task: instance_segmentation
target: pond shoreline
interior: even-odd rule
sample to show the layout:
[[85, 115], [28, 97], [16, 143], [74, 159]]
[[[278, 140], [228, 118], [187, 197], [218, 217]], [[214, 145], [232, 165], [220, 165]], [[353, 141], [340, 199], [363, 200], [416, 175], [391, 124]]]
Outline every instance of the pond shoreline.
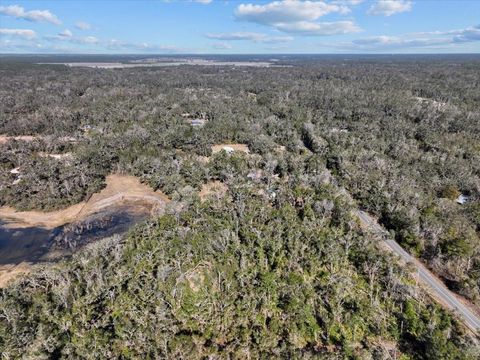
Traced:
[[47, 261], [71, 254], [77, 249], [87, 244], [112, 235], [125, 233], [131, 227], [155, 214], [164, 213], [166, 204], [170, 202], [169, 198], [163, 193], [156, 191], [141, 183], [137, 178], [130, 176], [113, 174], [106, 177], [106, 187], [98, 193], [94, 194], [86, 201], [71, 206], [65, 209], [50, 212], [32, 211], [17, 211], [10, 207], [0, 207], [0, 288], [13, 278], [12, 274], [17, 266], [21, 266], [21, 273], [27, 273], [32, 264]]

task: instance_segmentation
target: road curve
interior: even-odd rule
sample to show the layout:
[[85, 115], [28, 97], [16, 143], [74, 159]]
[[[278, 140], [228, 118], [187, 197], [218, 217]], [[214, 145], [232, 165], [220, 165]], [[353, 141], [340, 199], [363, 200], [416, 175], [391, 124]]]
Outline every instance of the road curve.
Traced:
[[[476, 332], [480, 332], [480, 317], [478, 316], [464, 304], [439, 280], [421, 263], [409, 254], [393, 239], [385, 239], [384, 242], [391, 250], [406, 262], [413, 264], [417, 270], [419, 280], [426, 285], [428, 289], [434, 297], [440, 300], [447, 307], [460, 317], [469, 328]], [[375, 231], [384, 234], [389, 234], [369, 215], [362, 211], [356, 211], [356, 214], [363, 224]]]

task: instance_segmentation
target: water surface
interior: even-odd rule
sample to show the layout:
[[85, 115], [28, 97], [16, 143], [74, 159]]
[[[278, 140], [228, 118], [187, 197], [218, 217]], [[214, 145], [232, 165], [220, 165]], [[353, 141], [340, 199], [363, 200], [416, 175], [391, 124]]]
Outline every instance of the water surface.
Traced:
[[145, 219], [150, 215], [146, 208], [121, 206], [111, 210], [107, 210], [93, 214], [80, 221], [68, 224], [52, 229], [48, 229], [40, 227], [8, 227], [6, 220], [0, 220], [0, 265], [17, 264], [25, 261], [35, 263], [44, 260], [51, 251], [70, 253], [91, 242], [116, 234], [124, 234], [135, 224]]

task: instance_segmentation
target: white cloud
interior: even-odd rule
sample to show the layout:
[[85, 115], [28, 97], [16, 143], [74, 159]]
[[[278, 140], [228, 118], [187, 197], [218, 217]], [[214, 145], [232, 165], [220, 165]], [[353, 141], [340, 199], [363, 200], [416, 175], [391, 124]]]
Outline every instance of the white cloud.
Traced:
[[[144, 53], [149, 52], [176, 53], [188, 52], [189, 50], [170, 45], [161, 45], [151, 44], [144, 42], [130, 42], [114, 39], [102, 39], [92, 36], [76, 36], [70, 31], [67, 29], [56, 35], [44, 36], [41, 38], [48, 42], [46, 47], [49, 48], [64, 49], [69, 52], [78, 52], [74, 45], [78, 45], [87, 46], [91, 49], [100, 50], [106, 50], [130, 52], [140, 52]], [[64, 44], [68, 47], [62, 47], [58, 44]]]
[[282, 24], [277, 24], [277, 28], [282, 31], [308, 36], [323, 36], [332, 35], [353, 33], [361, 31], [361, 30], [354, 22], [350, 21], [326, 22], [319, 22], [321, 23], [303, 21], [303, 22], [286, 23]]
[[0, 30], [0, 34], [3, 35], [19, 37], [27, 39], [32, 39], [36, 37], [36, 35], [35, 31], [28, 29], [9, 29], [1, 28]]
[[74, 35], [73, 34], [70, 30], [66, 29], [65, 30], [61, 32], [58, 35], [61, 37], [70, 38]]
[[452, 30], [444, 31], [437, 31], [417, 33], [411, 33], [394, 36], [390, 36], [384, 35], [357, 39], [347, 43], [341, 43], [331, 44], [331, 47], [338, 48], [343, 50], [366, 51], [388, 51], [392, 50], [420, 48], [426, 49], [431, 48], [449, 48], [470, 42], [470, 43], [480, 41], [480, 26]]
[[260, 40], [258, 42], [269, 44], [285, 43], [288, 42], [292, 41], [294, 38], [290, 36], [267, 36], [267, 37]]
[[463, 29], [458, 29], [443, 31], [416, 32], [409, 35], [414, 36], [421, 36], [442, 35], [456, 35], [456, 38], [462, 38], [474, 40], [478, 40], [478, 39], [477, 35], [480, 30], [480, 25], [476, 25], [478, 26], [475, 26]]
[[72, 40], [79, 43], [84, 44], [97, 44], [99, 41], [100, 40], [93, 36], [86, 36], [88, 37], [73, 38]]
[[206, 34], [206, 37], [211, 39], [226, 40], [255, 40], [263, 36], [263, 34], [251, 32], [233, 32], [229, 33], [210, 33]]
[[308, 1], [285, 0], [281, 1], [275, 1], [264, 5], [248, 4], [242, 4], [237, 7], [235, 11], [235, 17], [239, 20], [270, 26], [280, 31], [308, 36], [319, 36], [352, 33], [360, 31], [360, 28], [352, 21], [320, 22], [315, 22], [321, 17], [331, 13], [347, 14], [351, 11], [346, 4], [356, 5], [361, 1], [355, 0], [338, 0], [337, 2], [327, 3], [320, 1]]
[[237, 19], [267, 25], [273, 25], [279, 23], [287, 23], [299, 21], [312, 21], [330, 13], [349, 13], [349, 8], [342, 5], [332, 4], [328, 4], [321, 1], [307, 1], [286, 0], [282, 1], [275, 1], [265, 5], [245, 4], [240, 4], [235, 11], [235, 15]]
[[353, 6], [358, 5], [363, 2], [365, 1], [363, 0], [336, 0], [331, 2], [334, 4], [345, 5], [349, 5]]
[[230, 41], [238, 41], [242, 40], [251, 41], [259, 43], [278, 43], [287, 42], [293, 40], [293, 38], [289, 36], [270, 36], [262, 33], [250, 32], [232, 32], [228, 33], [209, 33], [205, 35], [207, 38], [212, 39]]
[[407, 0], [379, 0], [370, 7], [367, 13], [370, 15], [377, 15], [390, 16], [397, 13], [406, 12], [412, 10], [412, 2]]
[[92, 28], [91, 24], [90, 24], [86, 22], [80, 21], [81, 22], [77, 22], [75, 25], [76, 28], [82, 30], [90, 30]]
[[[113, 39], [100, 39], [93, 36], [87, 36], [83, 37], [75, 36], [71, 31], [67, 29], [55, 35], [37, 37], [33, 30], [23, 29], [0, 29], [0, 51], [19, 52], [23, 53], [28, 52], [35, 52], [48, 53], [52, 52], [73, 53], [85, 52], [84, 47], [88, 48], [88, 51], [97, 52], [153, 53], [163, 53], [167, 54], [184, 53], [193, 53], [194, 49], [185, 49], [173, 45], [151, 44], [144, 42], [130, 42]], [[28, 43], [24, 40], [29, 40]], [[31, 40], [38, 40], [34, 42]]]
[[161, 2], [166, 3], [171, 3], [180, 2], [184, 1], [197, 3], [205, 5], [207, 5], [213, 2], [213, 0], [161, 0]]
[[189, 52], [190, 50], [182, 48], [172, 45], [163, 45], [149, 44], [145, 42], [128, 42], [115, 39], [111, 39], [106, 41], [101, 41], [99, 44], [107, 49], [117, 51], [130, 51], [153, 52], [159, 52], [172, 54], [177, 53], [182, 53]]
[[22, 19], [35, 22], [48, 22], [57, 25], [61, 24], [60, 20], [52, 13], [48, 10], [33, 10], [27, 11], [22, 7], [18, 5], [12, 5], [8, 6], [0, 6], [0, 14], [2, 14], [13, 17], [18, 19]]
[[384, 49], [401, 48], [424, 47], [442, 45], [452, 42], [448, 39], [444, 38], [409, 38], [395, 37], [382, 35], [382, 36], [371, 37], [369, 38], [359, 39], [352, 41], [353, 44], [361, 48], [380, 48]]
[[221, 50], [225, 50], [232, 49], [232, 45], [225, 43], [216, 43], [211, 46], [215, 49]]
[[465, 42], [480, 41], [480, 25], [475, 27], [462, 30], [454, 36], [453, 41], [457, 43]]
[[213, 0], [160, 0], [164, 3], [173, 3], [185, 1], [185, 2], [196, 3], [204, 5], [212, 4]]
[[51, 41], [69, 42], [75, 44], [97, 44], [101, 41], [97, 38], [92, 36], [81, 37], [73, 36], [73, 33], [67, 29], [62, 32], [56, 35], [50, 36], [44, 36], [44, 39]]

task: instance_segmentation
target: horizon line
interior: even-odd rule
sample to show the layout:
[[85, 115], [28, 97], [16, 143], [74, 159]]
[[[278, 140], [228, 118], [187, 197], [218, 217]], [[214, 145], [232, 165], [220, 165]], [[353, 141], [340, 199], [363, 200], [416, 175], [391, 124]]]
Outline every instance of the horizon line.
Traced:
[[285, 55], [289, 56], [308, 55], [313, 55], [317, 56], [326, 55], [330, 56], [333, 55], [337, 56], [354, 55], [371, 56], [386, 55], [390, 56], [419, 55], [476, 55], [480, 56], [480, 52], [468, 53], [453, 53], [449, 52], [443, 53], [371, 53], [172, 53], [168, 54], [162, 53], [4, 53], [0, 52], [0, 56], [53, 56], [57, 55], [66, 56], [76, 56], [80, 55], [87, 56], [219, 56], [264, 56]]

